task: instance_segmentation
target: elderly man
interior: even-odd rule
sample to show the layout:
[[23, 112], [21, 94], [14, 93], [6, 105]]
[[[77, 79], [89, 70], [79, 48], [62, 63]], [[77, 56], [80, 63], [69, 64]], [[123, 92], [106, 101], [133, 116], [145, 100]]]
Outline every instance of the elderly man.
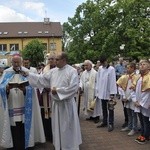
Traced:
[[[22, 62], [22, 58], [18, 55], [14, 55], [12, 58], [12, 67], [9, 68], [5, 70], [1, 80], [0, 89], [0, 146], [13, 150], [17, 150], [32, 149], [32, 148], [35, 144], [35, 142], [45, 142], [45, 138], [44, 133], [41, 116], [40, 115], [40, 111], [37, 96], [35, 91], [30, 85], [26, 84], [19, 85], [19, 83], [23, 82], [28, 83], [27, 79], [20, 74], [19, 74], [21, 70], [25, 71], [29, 71], [29, 70], [21, 66]], [[15, 84], [10, 84], [10, 83], [14, 83]]]
[[55, 147], [55, 150], [79, 150], [79, 146], [82, 142], [81, 135], [79, 120], [77, 112], [77, 108], [76, 103], [74, 98], [77, 92], [79, 85], [77, 70], [71, 66], [67, 64], [67, 55], [64, 53], [60, 53], [56, 58], [56, 67], [50, 70], [46, 73], [42, 75], [38, 75], [31, 73], [25, 73], [25, 75], [28, 75], [29, 82], [30, 82], [32, 86], [49, 88], [51, 89], [52, 107], [52, 121], [53, 143]]
[[99, 121], [99, 117], [101, 113], [100, 110], [100, 100], [97, 99], [96, 101], [96, 105], [95, 106], [94, 111], [90, 111], [90, 105], [95, 96], [95, 88], [96, 78], [97, 72], [92, 67], [92, 62], [89, 60], [85, 60], [84, 63], [84, 67], [85, 71], [82, 74], [80, 80], [80, 87], [79, 89], [80, 93], [83, 93], [84, 109], [85, 115], [87, 116], [86, 120], [94, 120], [95, 123], [98, 123]]

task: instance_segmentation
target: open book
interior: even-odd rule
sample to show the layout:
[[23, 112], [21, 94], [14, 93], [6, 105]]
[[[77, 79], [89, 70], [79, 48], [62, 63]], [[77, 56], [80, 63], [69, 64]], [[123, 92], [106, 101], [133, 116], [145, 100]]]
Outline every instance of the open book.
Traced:
[[8, 84], [11, 88], [15, 88], [24, 87], [29, 85], [29, 82], [27, 81], [22, 81], [18, 83], [13, 82], [9, 82]]

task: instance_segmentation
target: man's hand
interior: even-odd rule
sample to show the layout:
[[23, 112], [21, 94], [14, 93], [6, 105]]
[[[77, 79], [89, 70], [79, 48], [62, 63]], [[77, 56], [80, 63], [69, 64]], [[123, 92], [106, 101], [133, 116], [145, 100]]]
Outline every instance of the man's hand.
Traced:
[[29, 74], [29, 72], [26, 72], [21, 70], [20, 73], [22, 76], [27, 77]]
[[123, 102], [127, 103], [128, 101], [128, 99], [122, 99]]
[[135, 104], [136, 107], [140, 107], [140, 105], [138, 101], [136, 101]]
[[51, 90], [52, 94], [55, 95], [57, 94], [56, 87], [53, 87]]

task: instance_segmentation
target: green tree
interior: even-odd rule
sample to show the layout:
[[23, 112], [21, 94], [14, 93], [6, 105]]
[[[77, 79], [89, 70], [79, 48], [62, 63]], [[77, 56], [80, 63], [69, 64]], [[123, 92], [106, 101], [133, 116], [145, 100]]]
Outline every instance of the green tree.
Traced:
[[28, 43], [23, 50], [22, 53], [23, 58], [29, 58], [31, 61], [31, 65], [35, 67], [37, 67], [39, 63], [44, 61], [44, 53], [45, 47], [42, 43], [42, 41], [41, 43], [38, 39], [34, 39]]
[[[149, 17], [150, 11], [149, 7], [150, 5], [150, 1], [144, 0], [88, 0], [84, 3], [83, 3], [77, 7], [75, 14], [73, 18], [68, 18], [68, 22], [63, 24], [64, 33], [65, 51], [71, 54], [71, 58], [72, 62], [81, 62], [86, 59], [90, 59], [94, 61], [99, 58], [100, 53], [106, 53], [109, 58], [113, 58], [119, 54], [126, 57], [133, 57], [150, 56], [150, 37], [149, 39], [150, 32], [150, 26]], [[125, 49], [120, 51], [120, 46], [125, 43]]]

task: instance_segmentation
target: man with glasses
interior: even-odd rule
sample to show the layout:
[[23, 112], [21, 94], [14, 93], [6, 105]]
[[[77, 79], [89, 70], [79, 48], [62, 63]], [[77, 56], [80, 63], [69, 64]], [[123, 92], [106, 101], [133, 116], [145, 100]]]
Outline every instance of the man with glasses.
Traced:
[[56, 58], [56, 65], [57, 67], [50, 70], [45, 74], [41, 75], [37, 75], [32, 73], [27, 73], [26, 71], [25, 75], [28, 76], [29, 81], [32, 86], [39, 87], [50, 88], [51, 90], [52, 106], [52, 126], [53, 138], [53, 142], [55, 149], [56, 150], [64, 149], [75, 150], [79, 150], [79, 146], [82, 142], [81, 135], [79, 120], [77, 112], [77, 108], [76, 103], [74, 98], [76, 94], [79, 87], [79, 82], [77, 70], [71, 66], [67, 64], [68, 56], [64, 53], [60, 53]]

